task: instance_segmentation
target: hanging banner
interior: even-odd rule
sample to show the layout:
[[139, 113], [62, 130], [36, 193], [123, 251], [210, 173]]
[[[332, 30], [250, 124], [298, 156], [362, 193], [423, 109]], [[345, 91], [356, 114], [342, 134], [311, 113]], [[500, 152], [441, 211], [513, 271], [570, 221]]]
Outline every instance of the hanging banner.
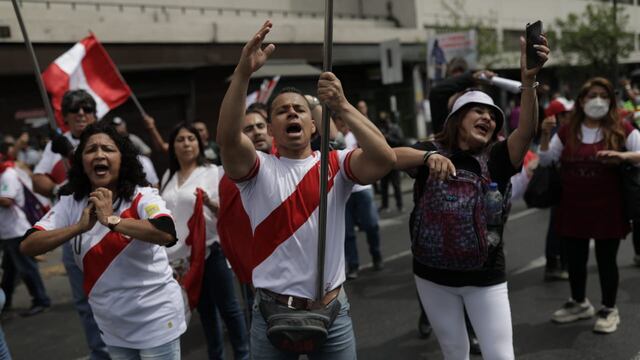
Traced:
[[453, 58], [460, 58], [465, 60], [469, 69], [475, 69], [478, 61], [477, 40], [477, 34], [475, 30], [468, 30], [470, 31], [440, 34], [429, 39], [427, 46], [427, 61], [428, 77], [432, 83], [436, 83], [446, 77], [447, 71], [447, 65]]

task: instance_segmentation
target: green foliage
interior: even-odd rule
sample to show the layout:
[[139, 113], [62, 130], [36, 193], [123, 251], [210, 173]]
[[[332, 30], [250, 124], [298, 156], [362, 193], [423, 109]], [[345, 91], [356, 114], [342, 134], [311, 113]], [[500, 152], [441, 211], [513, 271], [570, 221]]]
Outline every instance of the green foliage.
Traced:
[[[630, 34], [626, 33], [625, 29], [629, 21], [629, 16], [624, 13], [624, 7], [617, 7], [617, 21], [613, 22], [613, 7], [609, 4], [589, 4], [582, 14], [571, 13], [564, 19], [556, 19], [555, 25], [561, 33], [561, 37], [557, 39], [557, 47], [561, 50], [563, 59], [566, 63], [575, 62], [579, 65], [584, 65], [595, 74], [612, 74], [617, 64], [617, 58], [627, 57], [633, 49], [633, 36], [629, 42]], [[554, 42], [549, 41], [553, 47]]]

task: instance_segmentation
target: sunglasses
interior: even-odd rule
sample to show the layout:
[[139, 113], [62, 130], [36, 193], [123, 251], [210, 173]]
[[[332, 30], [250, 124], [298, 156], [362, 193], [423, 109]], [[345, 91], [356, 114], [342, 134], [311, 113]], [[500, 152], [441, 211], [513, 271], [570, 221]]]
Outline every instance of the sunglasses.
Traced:
[[68, 111], [66, 112], [75, 114], [79, 113], [80, 109], [82, 109], [83, 110], [85, 114], [94, 114], [95, 112], [95, 108], [92, 106], [88, 105], [85, 105], [81, 106], [73, 106], [66, 110]]

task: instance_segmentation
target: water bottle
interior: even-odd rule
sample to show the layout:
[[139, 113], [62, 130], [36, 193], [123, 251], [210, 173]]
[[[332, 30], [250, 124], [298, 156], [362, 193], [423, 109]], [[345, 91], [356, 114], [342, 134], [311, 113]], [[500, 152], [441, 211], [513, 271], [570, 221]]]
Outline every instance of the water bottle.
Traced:
[[485, 208], [487, 228], [487, 239], [490, 246], [497, 246], [501, 240], [500, 229], [502, 222], [502, 214], [503, 198], [500, 192], [499, 192], [497, 183], [493, 182], [489, 185], [489, 189], [485, 195]]

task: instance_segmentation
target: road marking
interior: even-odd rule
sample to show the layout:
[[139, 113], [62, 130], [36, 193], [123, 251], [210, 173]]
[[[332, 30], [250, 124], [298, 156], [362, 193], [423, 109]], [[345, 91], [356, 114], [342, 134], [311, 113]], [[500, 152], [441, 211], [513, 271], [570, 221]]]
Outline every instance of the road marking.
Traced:
[[[384, 258], [384, 262], [388, 262], [391, 261], [408, 256], [412, 254], [411, 250], [406, 250], [399, 253], [390, 256], [386, 258]], [[371, 262], [360, 267], [360, 269], [366, 269], [371, 268], [373, 267], [373, 263]]]
[[514, 214], [509, 216], [508, 219], [508, 221], [513, 221], [530, 215], [540, 211], [540, 209], [534, 208], [530, 208], [532, 209], [527, 209]]
[[526, 272], [532, 270], [539, 268], [546, 265], [546, 259], [545, 255], [540, 257], [533, 260], [523, 267], [510, 272], [510, 275], [518, 275]]

